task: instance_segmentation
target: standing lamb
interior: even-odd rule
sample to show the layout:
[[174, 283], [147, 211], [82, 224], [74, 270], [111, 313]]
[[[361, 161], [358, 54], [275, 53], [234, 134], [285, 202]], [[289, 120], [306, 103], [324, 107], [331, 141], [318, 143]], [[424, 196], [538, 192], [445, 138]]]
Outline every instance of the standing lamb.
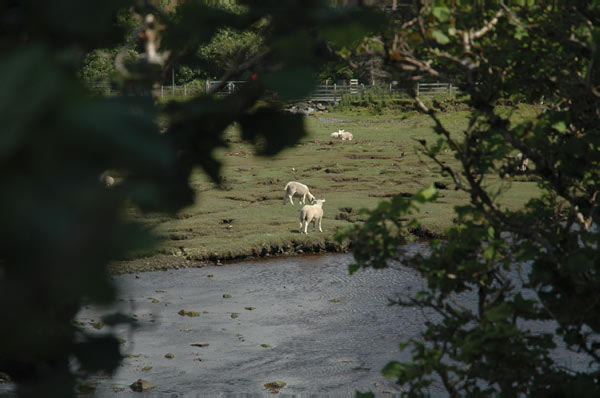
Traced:
[[308, 187], [300, 182], [291, 181], [286, 184], [285, 189], [285, 195], [283, 199], [283, 203], [285, 206], [287, 198], [289, 198], [291, 204], [294, 205], [292, 198], [294, 195], [298, 196], [302, 196], [301, 203], [305, 205], [305, 200], [308, 195], [308, 200], [312, 202], [315, 198], [310, 192]]
[[318, 227], [320, 232], [323, 232], [321, 226], [323, 214], [322, 204], [327, 200], [323, 199], [317, 199], [314, 205], [306, 205], [301, 209], [299, 218], [300, 222], [300, 233], [304, 233], [307, 234], [308, 225], [311, 221], [314, 222], [313, 227], [313, 231], [316, 227], [317, 220], [318, 222]]

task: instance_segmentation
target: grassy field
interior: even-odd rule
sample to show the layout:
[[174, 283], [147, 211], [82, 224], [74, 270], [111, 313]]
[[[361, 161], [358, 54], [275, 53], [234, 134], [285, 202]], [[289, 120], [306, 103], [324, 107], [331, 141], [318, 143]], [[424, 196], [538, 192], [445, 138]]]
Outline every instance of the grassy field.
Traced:
[[[419, 153], [417, 139], [436, 140], [431, 121], [427, 116], [414, 113], [374, 115], [366, 109], [353, 111], [322, 113], [306, 118], [309, 135], [298, 144], [273, 158], [254, 157], [250, 147], [241, 141], [235, 127], [226, 132], [230, 147], [216, 155], [224, 161], [225, 188], [219, 190], [200, 172], [193, 175], [191, 182], [198, 194], [195, 205], [183, 210], [173, 219], [158, 215], [132, 216], [141, 219], [155, 231], [160, 243], [152, 252], [139, 253], [129, 260], [112, 263], [110, 271], [120, 273], [198, 265], [205, 262], [219, 263], [251, 257], [346, 250], [333, 240], [336, 231], [360, 220], [359, 208], [374, 208], [383, 199], [398, 194], [409, 195], [436, 181], [447, 185], [436, 202], [423, 206], [418, 217], [424, 228], [433, 234], [442, 235], [445, 228], [452, 224], [454, 206], [467, 203], [468, 195], [455, 190], [451, 180], [440, 176], [435, 165]], [[299, 181], [307, 185], [317, 198], [326, 199], [324, 206], [323, 233], [309, 231], [308, 235], [300, 234], [298, 218], [301, 206], [295, 197], [295, 205], [283, 204], [284, 186], [289, 181]], [[516, 208], [537, 192], [536, 183], [516, 180], [502, 200], [507, 207]], [[457, 135], [466, 127], [468, 112], [444, 113], [442, 122]], [[330, 133], [340, 128], [353, 133], [354, 141], [331, 140]], [[451, 153], [444, 153], [442, 159], [450, 165], [455, 161]]]

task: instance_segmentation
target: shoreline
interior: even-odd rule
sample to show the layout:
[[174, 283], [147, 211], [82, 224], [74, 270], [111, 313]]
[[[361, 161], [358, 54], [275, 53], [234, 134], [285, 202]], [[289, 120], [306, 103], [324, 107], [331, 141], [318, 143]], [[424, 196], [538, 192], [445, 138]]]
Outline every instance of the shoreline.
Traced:
[[[353, 245], [349, 241], [343, 244], [325, 238], [324, 243], [320, 242], [310, 243], [294, 241], [290, 241], [281, 245], [272, 245], [268, 248], [264, 246], [260, 252], [252, 248], [252, 254], [239, 253], [235, 254], [214, 254], [201, 258], [194, 256], [187, 256], [182, 252], [175, 254], [167, 254], [163, 253], [148, 257], [143, 257], [130, 260], [114, 260], [107, 267], [108, 274], [112, 276], [116, 275], [131, 274], [143, 272], [164, 271], [173, 269], [192, 268], [202, 268], [206, 266], [223, 266], [242, 262], [259, 261], [278, 258], [314, 256], [336, 253], [342, 254], [352, 252]], [[429, 241], [433, 239], [444, 239], [443, 235], [424, 228], [410, 232], [410, 237], [415, 242]]]
[[243, 253], [213, 254], [199, 258], [195, 256], [187, 256], [182, 253], [172, 254], [161, 254], [129, 260], [114, 260], [107, 267], [109, 275], [116, 275], [129, 274], [141, 272], [164, 271], [172, 269], [191, 268], [201, 268], [207, 266], [221, 266], [248, 261], [257, 261], [275, 258], [292, 257], [338, 253], [347, 253], [351, 251], [351, 245], [341, 245], [337, 242], [326, 239], [324, 245], [318, 242], [311, 245], [300, 242], [291, 241], [284, 245], [272, 245], [268, 248], [263, 246], [261, 250], [251, 249], [249, 254]]

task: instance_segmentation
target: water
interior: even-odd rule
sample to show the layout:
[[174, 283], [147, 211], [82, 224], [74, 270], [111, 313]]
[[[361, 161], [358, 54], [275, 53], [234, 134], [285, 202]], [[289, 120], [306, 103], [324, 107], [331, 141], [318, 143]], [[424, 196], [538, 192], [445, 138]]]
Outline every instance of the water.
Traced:
[[[348, 266], [352, 261], [351, 254], [331, 255], [285, 258], [228, 265], [143, 273], [113, 277], [122, 297], [116, 308], [102, 310], [94, 308], [84, 308], [77, 318], [88, 325], [99, 320], [101, 315], [116, 310], [133, 314], [142, 326], [134, 331], [121, 326], [113, 331], [123, 340], [123, 353], [129, 355], [113, 377], [99, 377], [95, 397], [140, 397], [139, 393], [132, 393], [128, 385], [141, 378], [157, 386], [154, 391], [140, 396], [177, 398], [198, 397], [248, 398], [269, 395], [263, 384], [275, 381], [287, 383], [279, 395], [303, 398], [322, 397], [353, 397], [355, 391], [371, 391], [382, 397], [397, 396], [403, 388], [381, 375], [381, 370], [390, 360], [410, 360], [409, 354], [399, 352], [398, 342], [419, 335], [425, 316], [417, 309], [390, 306], [388, 298], [396, 294], [420, 290], [423, 282], [415, 272], [399, 265], [383, 270], [365, 269], [349, 277]], [[475, 306], [475, 298], [464, 295], [458, 299], [465, 306]], [[556, 357], [572, 364], [573, 358], [563, 350]], [[180, 316], [179, 310], [199, 312], [197, 317]], [[433, 396], [446, 396], [439, 385], [433, 387]], [[87, 325], [93, 333], [107, 333], [107, 326], [98, 331]], [[537, 325], [546, 331], [554, 325]], [[171, 360], [164, 356], [168, 353], [175, 355]]]
[[[326, 255], [234, 264], [225, 266], [143, 273], [114, 277], [123, 297], [118, 308], [134, 313], [143, 327], [131, 333], [126, 329], [117, 329], [117, 334], [126, 341], [123, 345], [125, 353], [137, 356], [126, 359], [114, 377], [101, 379], [96, 396], [105, 396], [121, 390], [129, 391], [129, 385], [141, 377], [157, 386], [154, 393], [174, 394], [178, 397], [190, 397], [219, 394], [253, 394], [266, 392], [264, 383], [283, 380], [286, 384], [280, 394], [319, 394], [353, 396], [355, 390], [370, 391], [386, 394], [400, 392], [399, 386], [381, 376], [381, 370], [387, 362], [399, 359], [398, 341], [419, 334], [422, 320], [418, 311], [388, 305], [388, 296], [420, 286], [420, 279], [413, 272], [401, 267], [382, 270], [367, 269], [349, 277], [347, 268], [352, 259], [351, 255]], [[84, 309], [79, 316], [80, 321], [88, 323], [99, 320], [98, 309]], [[177, 313], [181, 310], [200, 312], [198, 317], [181, 316]], [[167, 353], [175, 354], [173, 359], [164, 358]], [[209, 344], [201, 348], [190, 344]]]

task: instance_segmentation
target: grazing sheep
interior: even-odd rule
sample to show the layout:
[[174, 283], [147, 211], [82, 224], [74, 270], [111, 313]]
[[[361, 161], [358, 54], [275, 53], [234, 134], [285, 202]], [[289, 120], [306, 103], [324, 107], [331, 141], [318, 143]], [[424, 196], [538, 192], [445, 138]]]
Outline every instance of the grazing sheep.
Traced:
[[339, 129], [338, 132], [334, 132], [329, 135], [333, 138], [339, 138], [343, 140], [351, 140], [353, 139], [353, 135], [351, 133], [347, 132], [342, 129]]
[[295, 195], [302, 196], [301, 203], [305, 205], [305, 200], [308, 195], [308, 200], [312, 202], [315, 198], [310, 192], [307, 186], [298, 182], [291, 181], [286, 184], [285, 189], [285, 195], [283, 199], [284, 206], [288, 197], [291, 204], [294, 205], [292, 198]]
[[317, 222], [318, 220], [318, 227], [320, 232], [323, 232], [321, 226], [323, 214], [322, 204], [327, 200], [323, 199], [317, 199], [313, 205], [306, 205], [301, 209], [299, 218], [300, 222], [300, 233], [304, 233], [307, 234], [307, 230], [309, 222], [314, 222], [313, 227], [313, 231], [316, 227]]
[[523, 153], [520, 152], [515, 155], [507, 155], [505, 165], [504, 163], [502, 174], [502, 178], [507, 178], [511, 175], [527, 172], [529, 160]]
[[115, 182], [114, 178], [110, 175], [109, 175], [108, 171], [106, 171], [102, 173], [99, 178], [100, 182], [104, 184], [107, 188], [109, 188], [113, 186]]

